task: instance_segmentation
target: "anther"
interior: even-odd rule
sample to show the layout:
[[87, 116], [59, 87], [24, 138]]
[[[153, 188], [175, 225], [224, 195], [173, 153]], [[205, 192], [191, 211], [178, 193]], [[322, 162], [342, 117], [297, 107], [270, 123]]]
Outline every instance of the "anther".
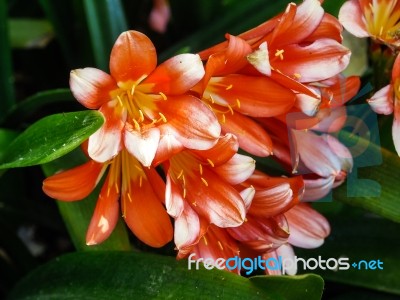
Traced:
[[132, 202], [132, 199], [129, 192], [127, 193], [129, 201]]
[[224, 249], [221, 242], [219, 241], [217, 242], [220, 249], [223, 250], [224, 250]]
[[160, 112], [159, 113], [159, 114], [164, 123], [168, 122], [167, 121], [166, 117]]
[[208, 187], [208, 183], [206, 179], [202, 177], [201, 178], [201, 179], [204, 185]]
[[214, 105], [215, 102], [211, 94], [210, 97], [211, 103], [213, 103]]
[[123, 104], [122, 100], [118, 94], [117, 98], [120, 105], [123, 106]]
[[206, 246], [208, 245], [208, 242], [205, 236], [203, 236], [203, 239]]
[[143, 122], [144, 120], [144, 114], [143, 113], [140, 109], [138, 110], [140, 115], [139, 120], [139, 122]]
[[160, 92], [159, 93], [161, 96], [163, 100], [167, 100], [167, 97], [164, 93]]
[[177, 178], [178, 179], [180, 179], [182, 177], [184, 170], [183, 172], [183, 168], [178, 175]]
[[227, 105], [232, 115], [234, 114], [233, 108], [228, 104], [229, 105]]
[[280, 59], [283, 60], [283, 56], [284, 50], [282, 49], [280, 50], [276, 50], [275, 57], [278, 57], [278, 55]]
[[135, 85], [132, 85], [132, 87], [130, 93], [133, 97], [134, 94], [135, 88]]
[[293, 75], [296, 79], [300, 79], [301, 77], [302, 76], [298, 73], [294, 73]]
[[201, 176], [203, 173], [203, 171], [202, 164], [199, 164], [199, 170]]
[[240, 108], [241, 104], [240, 105], [240, 101], [237, 97], [236, 101], [237, 107]]
[[225, 90], [229, 90], [232, 89], [233, 85], [231, 84], [225, 88], [227, 89]]
[[142, 187], [142, 184], [143, 178], [140, 174], [139, 181], [139, 187]]
[[140, 126], [138, 122], [134, 119], [132, 119], [134, 123], [135, 127], [136, 130], [139, 131], [140, 131]]
[[211, 159], [207, 159], [207, 161], [213, 168], [214, 166], [214, 164], [212, 160]]
[[225, 124], [226, 120], [225, 114], [222, 114], [222, 118], [221, 123]]

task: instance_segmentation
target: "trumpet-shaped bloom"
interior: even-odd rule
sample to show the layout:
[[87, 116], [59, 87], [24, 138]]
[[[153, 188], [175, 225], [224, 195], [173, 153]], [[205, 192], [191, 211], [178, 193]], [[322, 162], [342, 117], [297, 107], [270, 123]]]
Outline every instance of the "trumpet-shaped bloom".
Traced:
[[367, 100], [371, 107], [376, 113], [388, 115], [393, 113], [394, 116], [392, 128], [392, 136], [395, 148], [400, 157], [400, 55], [398, 55], [393, 65], [391, 83], [378, 91], [371, 98]]
[[234, 187], [248, 178], [253, 172], [256, 164], [252, 158], [242, 155], [236, 154], [238, 147], [236, 138], [232, 134], [227, 134], [212, 148], [208, 150], [184, 150], [171, 157], [165, 167], [167, 175], [166, 184], [166, 205], [168, 213], [175, 218], [175, 242], [178, 249], [184, 252], [186, 248], [196, 244], [210, 223], [220, 227], [231, 227], [238, 226], [244, 222], [246, 211], [246, 203], [242, 196]]
[[118, 221], [121, 201], [122, 215], [127, 225], [136, 236], [145, 243], [154, 247], [161, 247], [171, 240], [173, 235], [173, 229], [168, 215], [163, 205], [164, 199], [165, 184], [154, 168], [144, 168], [135, 157], [123, 149], [117, 156], [105, 163], [101, 163], [91, 160], [82, 165], [49, 177], [43, 181], [43, 190], [50, 197], [64, 201], [75, 201], [80, 200], [88, 196], [96, 186], [104, 173], [108, 169], [107, 175], [98, 197], [96, 206], [86, 236], [87, 245], [99, 244], [109, 237]]
[[[185, 93], [197, 83], [204, 76], [204, 68], [198, 55], [190, 54], [184, 54], [176, 56], [156, 67], [157, 63], [156, 51], [151, 41], [142, 33], [135, 31], [126, 31], [119, 36], [112, 50], [110, 60], [110, 75], [100, 70], [92, 68], [79, 69], [71, 71], [70, 82], [71, 90], [76, 99], [86, 107], [92, 109], [98, 109], [104, 115], [105, 121], [104, 125], [89, 138], [88, 151], [90, 157], [99, 162], [105, 162], [116, 156], [124, 148], [145, 166], [150, 166], [157, 151], [163, 133], [167, 132], [171, 135], [184, 147], [192, 149], [207, 149], [213, 146], [220, 134], [220, 127], [217, 120], [210, 110], [198, 99]], [[173, 150], [163, 146], [163, 150]]]
[[396, 48], [400, 46], [399, 39], [400, 21], [400, 2], [396, 0], [351, 0], [344, 3], [339, 12], [339, 20], [348, 32], [358, 37], [371, 37], [377, 41], [388, 45], [388, 46]]

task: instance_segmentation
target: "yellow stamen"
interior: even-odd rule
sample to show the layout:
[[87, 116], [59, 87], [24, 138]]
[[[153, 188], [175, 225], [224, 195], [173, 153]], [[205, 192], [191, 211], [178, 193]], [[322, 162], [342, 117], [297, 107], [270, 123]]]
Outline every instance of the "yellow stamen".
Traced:
[[117, 193], [119, 193], [119, 187], [117, 183], [116, 182], [114, 186], [115, 188]]
[[227, 89], [225, 90], [229, 90], [232, 89], [233, 85], [231, 84], [225, 88]]
[[140, 109], [138, 110], [140, 115], [139, 118], [139, 122], [143, 122], [144, 120], [144, 114], [143, 113]]
[[208, 242], [205, 236], [203, 236], [203, 239], [206, 246], [208, 245]]
[[120, 105], [123, 106], [123, 104], [122, 100], [118, 94], [117, 98]]
[[167, 100], [167, 97], [164, 93], [160, 92], [159, 93], [163, 99], [163, 100]]
[[142, 182], [143, 178], [140, 174], [139, 183], [139, 187], [142, 187]]
[[225, 124], [226, 120], [225, 114], [222, 114], [222, 118], [221, 123]]
[[215, 102], [211, 94], [210, 97], [211, 103], [213, 103], [214, 105]]
[[227, 105], [232, 115], [234, 114], [233, 108], [228, 104], [229, 105]]
[[183, 197], [185, 200], [186, 196], [186, 188], [183, 188]]
[[203, 173], [203, 171], [202, 164], [199, 164], [199, 170], [201, 176]]
[[130, 202], [132, 202], [132, 199], [129, 192], [128, 191], [127, 195]]
[[221, 242], [219, 241], [217, 242], [220, 249], [223, 250], [224, 250], [224, 249]]
[[140, 131], [140, 126], [138, 122], [134, 119], [132, 119], [134, 123], [135, 127], [136, 130], [139, 131]]
[[294, 73], [293, 75], [296, 79], [300, 79], [301, 77], [301, 75], [297, 73]]
[[132, 85], [132, 87], [130, 93], [133, 97], [134, 93], [136, 85]]

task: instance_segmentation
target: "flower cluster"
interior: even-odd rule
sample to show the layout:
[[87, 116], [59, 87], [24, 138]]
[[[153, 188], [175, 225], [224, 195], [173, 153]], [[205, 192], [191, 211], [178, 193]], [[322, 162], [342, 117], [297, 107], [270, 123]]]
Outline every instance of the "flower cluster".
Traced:
[[[70, 88], [76, 99], [88, 109], [98, 109], [104, 117], [104, 125], [89, 138], [87, 145], [88, 163], [56, 174], [44, 180], [43, 191], [57, 200], [74, 201], [83, 199], [92, 192], [103, 176], [106, 176], [85, 238], [88, 245], [98, 244], [107, 239], [115, 227], [121, 211], [127, 225], [139, 240], [153, 247], [161, 247], [173, 239], [180, 259], [194, 253], [199, 258], [228, 258], [237, 255], [249, 257], [258, 256], [294, 255], [291, 245], [307, 248], [319, 247], [330, 232], [328, 221], [304, 201], [318, 200], [344, 181], [353, 164], [350, 151], [330, 134], [343, 126], [346, 115], [343, 105], [359, 90], [359, 77], [344, 77], [340, 74], [349, 64], [350, 51], [342, 45], [341, 26], [336, 18], [324, 12], [319, 0], [305, 0], [301, 5], [289, 4], [284, 12], [259, 26], [236, 36], [226, 34], [226, 41], [195, 54], [180, 54], [158, 65], [155, 47], [145, 35], [134, 30], [121, 33], [112, 50], [110, 60], [110, 74], [94, 68], [72, 70], [70, 78]], [[274, 157], [286, 171], [284, 176], [270, 176], [258, 170], [253, 157], [261, 158]], [[301, 122], [293, 122], [292, 116], [302, 114]], [[240, 148], [249, 154], [238, 153]]]
[[368, 101], [368, 102], [375, 113], [387, 115], [392, 114], [394, 115], [392, 130], [393, 141], [396, 150], [399, 156], [400, 154], [400, 58], [398, 53], [400, 48], [400, 2], [396, 0], [368, 0], [364, 1], [358, 0], [351, 0], [344, 3], [339, 13], [339, 20], [350, 33], [357, 37], [363, 38], [370, 37], [374, 42], [382, 45], [390, 50], [395, 58], [391, 74], [391, 82], [375, 93]]

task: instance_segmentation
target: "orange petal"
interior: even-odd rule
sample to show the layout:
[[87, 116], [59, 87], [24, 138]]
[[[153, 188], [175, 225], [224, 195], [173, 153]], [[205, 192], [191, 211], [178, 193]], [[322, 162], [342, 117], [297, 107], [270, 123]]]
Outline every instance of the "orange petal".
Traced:
[[383, 114], [388, 115], [392, 113], [394, 108], [393, 85], [389, 84], [379, 90], [369, 99], [367, 101], [371, 107], [371, 109], [375, 112], [379, 114]]
[[276, 83], [268, 77], [237, 75], [230, 75], [223, 77], [216, 77], [212, 78], [203, 96], [205, 98], [211, 98], [216, 103], [221, 105], [234, 107], [235, 110], [247, 115], [258, 117], [268, 117], [278, 115], [288, 111], [294, 105], [295, 97], [294, 93], [288, 89]]
[[302, 82], [311, 82], [323, 80], [336, 75], [345, 69], [349, 63], [350, 55], [350, 50], [334, 40], [325, 38], [326, 39], [320, 39], [308, 45], [291, 45], [285, 46], [284, 52], [282, 60], [274, 60], [273, 67], [283, 73], [290, 76], [296, 74], [300, 74], [299, 81]]
[[109, 180], [110, 176], [107, 176], [107, 180], [105, 182], [99, 195], [95, 209], [89, 225], [89, 227], [86, 236], [86, 245], [95, 245], [101, 243], [108, 238], [114, 229], [117, 223], [119, 215], [119, 205], [118, 201], [119, 197], [119, 189], [115, 185], [109, 186]]
[[131, 180], [130, 185], [130, 192], [126, 191], [122, 193], [122, 209], [126, 224], [139, 239], [145, 243], [153, 247], [162, 247], [172, 239], [173, 234], [173, 230], [170, 219], [163, 206], [161, 201], [158, 197], [157, 193], [154, 192], [153, 188], [161, 188], [154, 186], [145, 176], [140, 180]]
[[325, 238], [329, 235], [330, 231], [330, 227], [327, 219], [312, 208], [308, 204], [304, 203], [300, 203], [285, 213], [290, 228], [290, 232], [289, 243], [295, 246], [308, 249], [318, 247], [323, 244]]
[[150, 128], [146, 130], [140, 131], [135, 130], [135, 128], [128, 123], [126, 123], [125, 130], [124, 138], [124, 142], [125, 146], [129, 153], [133, 155], [143, 166], [148, 167], [150, 166], [153, 160], [157, 150], [159, 142], [160, 136], [160, 130], [155, 127]]
[[122, 148], [122, 131], [124, 127], [126, 117], [124, 113], [115, 111], [110, 103], [106, 103], [99, 110], [105, 118], [105, 122], [102, 127], [89, 137], [88, 149], [88, 153], [91, 158], [99, 162], [105, 162], [111, 159], [117, 155]]
[[395, 100], [394, 109], [394, 116], [392, 128], [392, 135], [395, 148], [398, 155], [400, 156], [400, 103], [399, 99], [396, 98]]
[[357, 37], [368, 37], [369, 35], [364, 19], [361, 7], [358, 0], [351, 0], [345, 2], [340, 9], [338, 17], [339, 20], [346, 30]]
[[69, 82], [71, 91], [76, 99], [84, 106], [90, 109], [97, 109], [104, 103], [111, 100], [110, 92], [118, 87], [113, 78], [108, 74], [100, 70], [93, 68], [86, 68], [80, 69], [72, 70], [70, 74], [70, 78]]
[[102, 174], [103, 164], [91, 160], [84, 164], [74, 168], [54, 175], [49, 177], [43, 181], [43, 191], [52, 198], [64, 201], [72, 201], [81, 200], [89, 195], [95, 187]]
[[243, 223], [246, 212], [245, 204], [239, 193], [229, 184], [207, 168], [203, 168], [202, 177], [205, 181], [198, 183], [198, 177], [194, 178], [188, 176], [187, 181], [187, 194], [185, 199], [191, 204], [193, 209], [211, 223], [212, 223], [219, 227], [233, 227], [238, 226]]
[[155, 156], [153, 160], [153, 165], [156, 166], [165, 161], [175, 154], [178, 153], [184, 149], [184, 146], [177, 139], [174, 134], [174, 132], [171, 132], [170, 128], [166, 126], [162, 126], [158, 129], [160, 129], [160, 138], [157, 150]]
[[131, 30], [124, 32], [119, 36], [112, 49], [110, 59], [110, 68], [111, 74], [120, 87], [129, 88], [132, 83], [134, 83], [143, 77], [149, 75], [155, 68], [157, 64], [157, 57], [155, 47], [149, 38], [140, 32]]
[[202, 79], [205, 73], [204, 68], [199, 56], [194, 54], [182, 54], [173, 57], [159, 65], [143, 82], [144, 86], [148, 85], [152, 86], [148, 92], [157, 94], [161, 92], [167, 95], [179, 95], [185, 93]]
[[204, 104], [198, 99], [192, 96], [186, 95], [183, 96], [169, 97], [167, 101], [161, 101], [157, 103], [158, 108], [165, 115], [167, 122], [159, 126], [166, 127], [166, 129], [161, 129], [171, 132], [184, 147], [191, 149], [203, 150], [211, 148], [216, 143], [218, 138], [220, 135], [221, 128], [213, 112]]
[[231, 184], [234, 185], [241, 183], [247, 179], [251, 176], [255, 169], [255, 160], [248, 156], [239, 154], [235, 154], [230, 160], [220, 166], [216, 166], [213, 170], [222, 178]]
[[312, 33], [312, 34], [307, 37], [306, 40], [310, 42], [319, 39], [324, 38], [328, 38], [333, 39], [340, 43], [341, 43], [343, 39], [341, 34], [343, 29], [337, 18], [327, 13], [325, 13], [321, 21], [316, 29]]
[[241, 148], [249, 153], [260, 157], [264, 157], [268, 156], [272, 154], [272, 143], [271, 139], [266, 131], [257, 123], [252, 119], [239, 113], [235, 113], [232, 115], [228, 113], [225, 116], [225, 123], [221, 124], [223, 132], [228, 132], [233, 134], [237, 137], [240, 147]]

